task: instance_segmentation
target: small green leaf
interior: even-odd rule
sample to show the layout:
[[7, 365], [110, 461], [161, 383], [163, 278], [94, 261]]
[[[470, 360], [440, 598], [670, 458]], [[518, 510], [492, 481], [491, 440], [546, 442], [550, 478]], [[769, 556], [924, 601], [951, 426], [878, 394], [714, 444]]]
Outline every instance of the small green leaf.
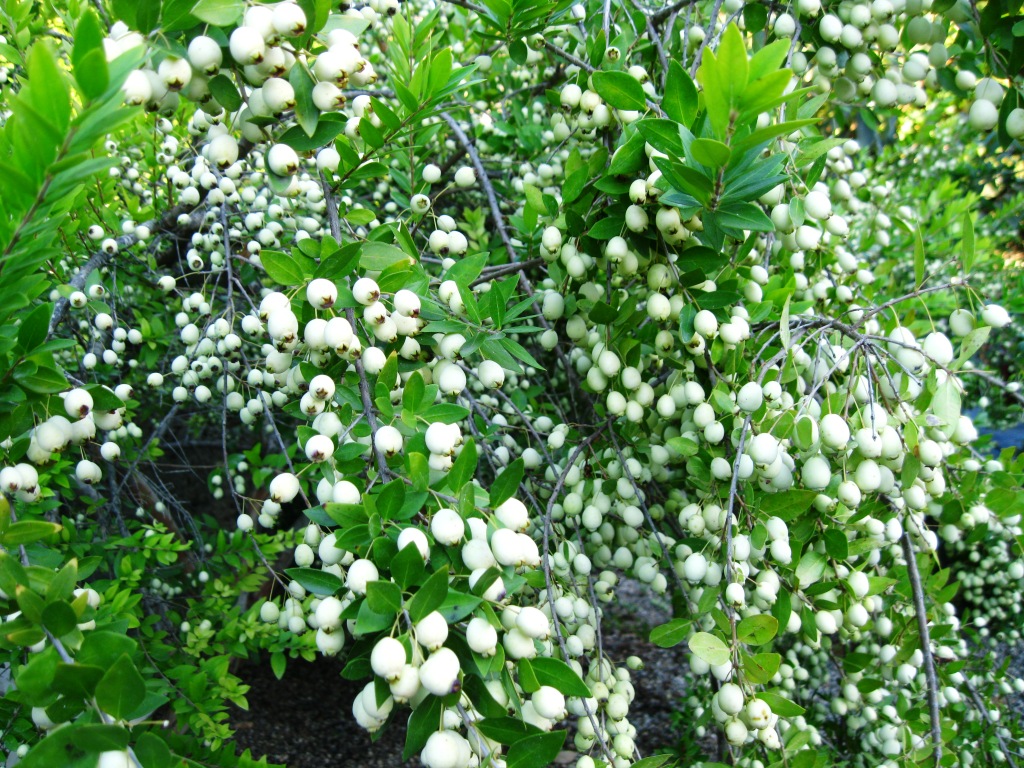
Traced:
[[532, 693], [537, 691], [541, 686], [540, 680], [538, 680], [531, 661], [524, 657], [517, 662], [516, 667], [520, 685], [526, 693]]
[[975, 260], [975, 235], [973, 221], [972, 217], [969, 211], [965, 211], [962, 220], [962, 226], [961, 255], [964, 272], [970, 272]]
[[552, 763], [561, 750], [567, 731], [560, 730], [555, 732], [533, 734], [513, 744], [509, 749], [506, 762], [507, 768], [544, 768]]
[[797, 579], [801, 588], [805, 588], [815, 583], [821, 579], [827, 565], [827, 560], [824, 555], [813, 550], [809, 549], [801, 558], [796, 569], [796, 573]]
[[24, 354], [29, 354], [45, 341], [47, 335], [49, 323], [53, 312], [53, 305], [47, 302], [39, 305], [23, 317], [18, 330], [18, 345]]
[[342, 588], [342, 580], [334, 574], [313, 568], [303, 567], [286, 569], [285, 574], [300, 584], [304, 589], [313, 594], [323, 596], [333, 595]]
[[726, 144], [712, 139], [698, 138], [691, 143], [690, 152], [695, 160], [703, 165], [717, 169], [727, 165], [731, 156], [731, 150]]
[[77, 625], [77, 616], [69, 604], [63, 601], [52, 602], [44, 608], [42, 614], [42, 623], [54, 636], [60, 637], [74, 630]]
[[382, 271], [395, 264], [405, 261], [411, 261], [409, 255], [396, 246], [374, 241], [363, 243], [359, 259], [359, 266], [365, 270]]
[[457, 492], [467, 483], [471, 481], [475, 473], [478, 461], [478, 454], [475, 442], [471, 437], [464, 445], [458, 457], [449, 471], [447, 477], [447, 483], [450, 489]]
[[209, 24], [216, 26], [228, 26], [234, 24], [241, 18], [245, 5], [243, 0], [200, 0], [193, 7], [191, 12], [193, 16]]
[[294, 126], [283, 133], [278, 141], [288, 145], [299, 152], [307, 152], [316, 150], [330, 143], [344, 130], [345, 123], [335, 120], [320, 120], [311, 134], [307, 133], [303, 126]]
[[824, 532], [824, 538], [826, 549], [828, 556], [837, 561], [844, 561], [849, 555], [849, 544], [846, 535], [841, 531], [835, 528], [830, 528]]
[[806, 710], [785, 697], [773, 692], [762, 691], [755, 694], [755, 697], [765, 701], [770, 707], [773, 713], [782, 717], [795, 717], [803, 714]]
[[574, 670], [560, 659], [539, 657], [532, 661], [533, 670], [540, 684], [555, 688], [567, 696], [590, 697], [591, 693], [589, 688]]
[[666, 81], [665, 92], [661, 106], [667, 116], [687, 127], [691, 125], [697, 113], [698, 103], [698, 94], [694, 82], [676, 59], [672, 59], [669, 63], [669, 70]]
[[661, 648], [668, 648], [673, 647], [684, 641], [689, 633], [692, 624], [689, 620], [683, 619], [675, 619], [651, 629], [649, 641]]
[[639, 81], [626, 72], [616, 71], [605, 72], [599, 71], [591, 74], [591, 79], [594, 89], [609, 106], [622, 110], [632, 110], [647, 111], [646, 97]]
[[143, 701], [146, 693], [144, 680], [127, 654], [122, 654], [104, 675], [97, 685], [95, 699], [101, 709], [117, 719], [124, 719], [130, 716]]
[[960, 350], [957, 358], [951, 366], [954, 370], [958, 370], [980, 349], [984, 346], [988, 339], [991, 332], [991, 326], [985, 326], [977, 327], [969, 333], [964, 338], [960, 346]]
[[395, 615], [401, 610], [403, 605], [402, 592], [398, 585], [389, 581], [378, 580], [369, 582], [366, 586], [366, 597], [370, 607], [375, 613], [386, 615]]
[[413, 622], [418, 622], [426, 616], [441, 607], [447, 597], [449, 589], [447, 567], [442, 567], [428, 578], [411, 599], [408, 607], [409, 615]]
[[430, 736], [439, 729], [440, 718], [444, 709], [443, 698], [432, 695], [428, 695], [410, 715], [407, 729], [405, 746], [403, 752], [403, 760], [408, 761], [422, 750]]
[[718, 637], [706, 632], [697, 632], [690, 640], [688, 644], [691, 652], [711, 666], [719, 666], [729, 661], [731, 654], [729, 647]]
[[517, 492], [524, 473], [524, 462], [520, 457], [507, 466], [495, 479], [491, 485], [490, 494], [490, 503], [492, 508], [496, 508], [509, 499]]
[[62, 528], [61, 524], [42, 521], [23, 520], [10, 525], [0, 538], [3, 546], [9, 549], [35, 542], [59, 532]]
[[304, 282], [303, 273], [296, 260], [290, 255], [277, 251], [264, 250], [260, 254], [260, 260], [269, 277], [276, 283], [284, 287], [298, 286]]
[[741, 620], [737, 626], [737, 636], [740, 641], [748, 645], [762, 645], [772, 640], [777, 634], [779, 623], [774, 617], [764, 614], [751, 616]]
[[925, 270], [926, 266], [925, 255], [925, 247], [921, 228], [919, 225], [914, 228], [914, 267], [915, 285], [920, 287], [925, 277]]
[[208, 85], [212, 96], [221, 106], [230, 111], [235, 111], [241, 108], [243, 101], [241, 96], [235, 85], [229, 77], [223, 74], [219, 74], [209, 80]]

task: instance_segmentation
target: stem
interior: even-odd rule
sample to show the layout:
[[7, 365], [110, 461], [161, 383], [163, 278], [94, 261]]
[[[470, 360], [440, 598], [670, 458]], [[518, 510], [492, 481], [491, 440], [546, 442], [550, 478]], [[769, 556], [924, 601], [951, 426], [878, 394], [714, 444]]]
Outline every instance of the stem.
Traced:
[[927, 612], [924, 599], [924, 593], [909, 532], [904, 530], [901, 541], [911, 588], [921, 643], [921, 648], [924, 658], [927, 683], [927, 694], [935, 763], [939, 764], [943, 753], [939, 703], [938, 699], [939, 685], [930, 643]]

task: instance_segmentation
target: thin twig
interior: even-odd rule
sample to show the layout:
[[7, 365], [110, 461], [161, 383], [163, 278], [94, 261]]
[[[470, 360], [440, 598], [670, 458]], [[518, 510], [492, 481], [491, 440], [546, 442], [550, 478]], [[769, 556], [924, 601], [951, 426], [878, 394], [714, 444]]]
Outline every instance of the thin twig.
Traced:
[[909, 532], [904, 530], [901, 541], [913, 598], [920, 639], [920, 645], [924, 659], [927, 684], [927, 694], [935, 763], [940, 764], [943, 752], [939, 700], [938, 702], [939, 685], [930, 643], [927, 612], [924, 599], [924, 592]]

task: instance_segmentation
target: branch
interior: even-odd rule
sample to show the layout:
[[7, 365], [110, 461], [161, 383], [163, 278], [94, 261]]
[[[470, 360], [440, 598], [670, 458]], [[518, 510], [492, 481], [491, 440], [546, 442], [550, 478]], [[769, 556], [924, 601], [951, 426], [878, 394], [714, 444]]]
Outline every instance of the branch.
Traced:
[[935, 763], [939, 764], [943, 753], [938, 695], [939, 685], [931, 648], [927, 614], [924, 598], [924, 593], [912, 545], [908, 531], [904, 530], [901, 542], [911, 588], [919, 631], [921, 648], [924, 658], [927, 683], [927, 694]]
[[475, 146], [457, 121], [447, 112], [441, 112], [440, 116], [449, 126], [468, 155], [474, 168], [477, 177], [486, 195], [492, 218], [497, 228], [510, 261], [514, 263], [517, 262], [517, 256], [503, 218], [494, 189], [480, 158]]

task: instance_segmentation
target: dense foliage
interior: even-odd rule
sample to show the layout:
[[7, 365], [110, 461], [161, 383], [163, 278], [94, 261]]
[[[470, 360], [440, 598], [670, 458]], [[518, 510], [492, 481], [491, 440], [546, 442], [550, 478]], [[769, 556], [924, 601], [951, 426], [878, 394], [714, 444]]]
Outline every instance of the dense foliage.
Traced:
[[[793, 4], [707, 0], [648, 5], [644, 0], [411, 0], [246, 2], [242, 0], [0, 0], [0, 658], [4, 662], [1, 747], [10, 766], [265, 766], [232, 746], [229, 706], [247, 706], [236, 662], [263, 656], [280, 677], [291, 659], [342, 656], [345, 678], [366, 682], [351, 711], [367, 731], [407, 722], [406, 754], [430, 768], [541, 768], [572, 748], [578, 768], [667, 765], [845, 766], [1015, 765], [1024, 743], [1019, 705], [1024, 682], [1008, 670], [1022, 643], [1024, 458], [979, 436], [979, 426], [1014, 424], [1021, 416], [1024, 16], [1015, 0], [798, 0]], [[672, 754], [640, 756], [630, 716], [641, 659], [606, 654], [600, 617], [624, 577], [671, 597], [674, 619], [651, 632], [654, 645], [689, 649], [688, 689]]]

